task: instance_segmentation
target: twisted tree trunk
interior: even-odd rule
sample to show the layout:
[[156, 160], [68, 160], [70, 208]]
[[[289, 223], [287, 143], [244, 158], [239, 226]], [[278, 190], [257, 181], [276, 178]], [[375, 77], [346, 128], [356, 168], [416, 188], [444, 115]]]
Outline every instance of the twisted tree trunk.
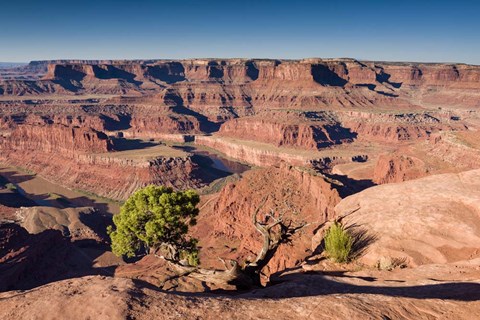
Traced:
[[[298, 231], [308, 224], [303, 224], [292, 228], [291, 223], [287, 223], [283, 220], [284, 210], [277, 217], [272, 209], [266, 218], [274, 221], [270, 223], [260, 222], [258, 216], [266, 200], [265, 198], [260, 205], [255, 211], [252, 216], [252, 222], [258, 232], [262, 235], [263, 241], [262, 247], [254, 261], [248, 263], [241, 267], [237, 261], [229, 261], [230, 267], [223, 259], [219, 259], [225, 264], [225, 270], [214, 270], [185, 265], [163, 256], [156, 256], [169, 262], [177, 271], [179, 276], [186, 276], [210, 283], [221, 285], [229, 284], [234, 285], [239, 289], [247, 289], [256, 286], [261, 286], [261, 282], [260, 277], [261, 271], [273, 257], [279, 245], [288, 241]], [[279, 231], [276, 233], [271, 230], [278, 225]]]

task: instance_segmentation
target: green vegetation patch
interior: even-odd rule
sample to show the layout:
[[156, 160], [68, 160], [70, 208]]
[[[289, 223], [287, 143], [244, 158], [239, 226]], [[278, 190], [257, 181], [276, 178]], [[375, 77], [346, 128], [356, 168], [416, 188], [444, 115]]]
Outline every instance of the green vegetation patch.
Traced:
[[336, 262], [341, 263], [348, 262], [351, 256], [352, 252], [352, 248], [354, 243], [354, 239], [345, 228], [342, 224], [338, 222], [334, 222], [327, 231], [324, 239], [325, 245], [325, 249], [327, 256]]
[[8, 182], [10, 183], [6, 183], [5, 185], [5, 189], [6, 188], [11, 191], [16, 192], [18, 191], [17, 187], [12, 183]]
[[197, 193], [192, 190], [175, 192], [172, 188], [151, 185], [135, 192], [125, 203], [121, 208], [120, 213], [113, 217], [114, 227], [110, 225], [107, 231], [112, 241], [112, 250], [115, 255], [133, 257], [142, 253], [157, 252], [168, 259], [174, 261], [181, 261], [193, 267], [199, 263], [198, 256], [197, 240], [187, 236], [189, 226], [194, 225], [199, 211], [196, 207], [200, 199]]

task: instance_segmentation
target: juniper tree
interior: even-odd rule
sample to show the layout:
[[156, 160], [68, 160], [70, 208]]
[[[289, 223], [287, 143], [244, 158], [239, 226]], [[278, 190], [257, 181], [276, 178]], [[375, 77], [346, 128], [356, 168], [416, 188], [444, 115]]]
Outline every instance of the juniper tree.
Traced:
[[188, 228], [196, 223], [195, 219], [199, 211], [196, 207], [199, 201], [199, 195], [193, 190], [175, 192], [172, 188], [151, 185], [135, 192], [122, 206], [119, 213], [113, 217], [114, 226], [109, 226], [108, 230], [111, 240], [112, 252], [119, 256], [133, 257], [142, 252], [160, 251], [163, 256], [172, 261], [182, 261], [189, 265], [198, 265], [198, 257], [197, 240], [187, 236]]

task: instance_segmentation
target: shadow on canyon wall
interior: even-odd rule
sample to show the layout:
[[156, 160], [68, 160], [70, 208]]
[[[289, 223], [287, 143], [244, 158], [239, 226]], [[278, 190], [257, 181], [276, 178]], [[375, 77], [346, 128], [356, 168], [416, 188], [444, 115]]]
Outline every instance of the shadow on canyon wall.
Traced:
[[119, 151], [138, 150], [159, 145], [159, 143], [148, 141], [143, 141], [139, 139], [130, 139], [116, 138], [112, 138], [115, 151]]
[[322, 173], [326, 176], [331, 179], [339, 181], [342, 184], [340, 185], [333, 183], [332, 186], [338, 191], [341, 198], [345, 198], [346, 197], [362, 191], [368, 188], [372, 187], [376, 185], [371, 179], [363, 179], [359, 180], [353, 179], [345, 175], [334, 174]]
[[15, 224], [0, 224], [0, 233], [4, 246], [9, 252], [8, 256], [0, 255], [0, 291], [19, 290], [27, 290], [56, 281], [91, 275], [113, 276], [115, 266], [105, 267], [95, 267], [97, 258], [109, 250], [107, 244], [92, 243], [92, 240], [71, 242], [68, 238], [63, 236], [60, 230], [49, 229], [36, 234], [30, 234], [23, 228]]
[[109, 116], [102, 114], [101, 113], [100, 118], [104, 123], [104, 129], [109, 131], [126, 130], [130, 128], [131, 128], [131, 122], [132, 118], [131, 115], [122, 114], [118, 114], [116, 119], [113, 118]]
[[[221, 123], [210, 121], [207, 117], [202, 114], [188, 108], [184, 106], [184, 100], [179, 96], [172, 93], [168, 95], [168, 99], [171, 99], [176, 104], [170, 109], [179, 114], [189, 115], [195, 117], [199, 121], [200, 125], [200, 130], [206, 133], [212, 133], [217, 132], [220, 128]], [[165, 99], [167, 99], [167, 95], [165, 95]]]

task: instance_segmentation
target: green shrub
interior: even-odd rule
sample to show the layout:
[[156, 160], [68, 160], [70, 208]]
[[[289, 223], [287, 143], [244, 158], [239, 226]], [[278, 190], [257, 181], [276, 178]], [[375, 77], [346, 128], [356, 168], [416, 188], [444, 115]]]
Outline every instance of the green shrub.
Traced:
[[329, 258], [330, 258], [337, 262], [342, 263], [347, 262], [350, 257], [354, 240], [353, 238], [343, 226], [343, 225], [337, 222], [334, 222], [329, 229], [328, 229], [324, 238], [325, 246], [325, 250]]
[[188, 227], [194, 225], [199, 211], [196, 207], [199, 201], [199, 195], [192, 190], [174, 192], [172, 188], [151, 185], [135, 192], [122, 206], [119, 214], [113, 217], [114, 226], [109, 226], [107, 231], [112, 241], [112, 250], [115, 255], [133, 257], [142, 251], [148, 253], [151, 249], [160, 250], [172, 260], [185, 260], [191, 265], [198, 265], [198, 257], [197, 240], [187, 237]]
[[12, 183], [8, 183], [4, 186], [9, 190], [14, 192], [18, 191], [17, 187], [13, 184]]

